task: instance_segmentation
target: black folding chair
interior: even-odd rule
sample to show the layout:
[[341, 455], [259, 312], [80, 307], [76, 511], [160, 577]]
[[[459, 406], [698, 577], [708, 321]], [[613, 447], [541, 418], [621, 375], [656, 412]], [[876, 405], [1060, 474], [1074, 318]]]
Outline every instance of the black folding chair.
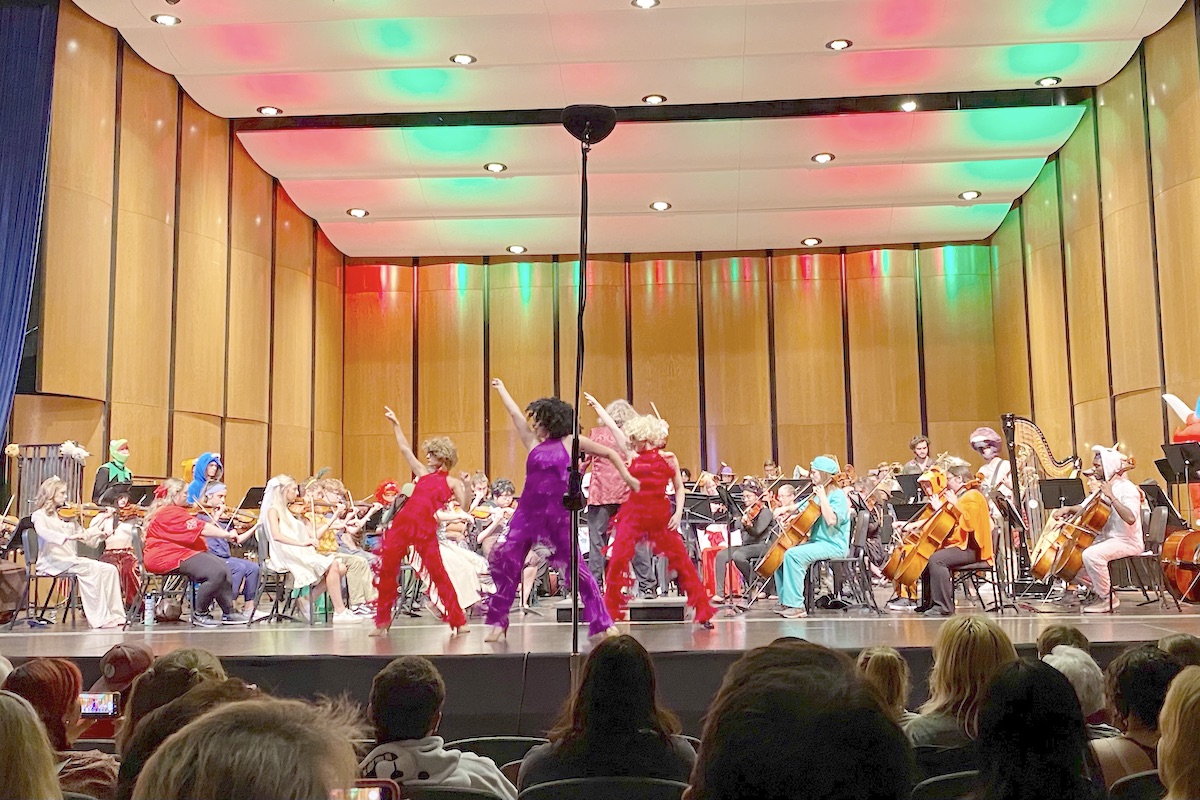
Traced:
[[972, 796], [976, 788], [979, 777], [979, 771], [971, 770], [941, 775], [919, 782], [914, 788], [911, 795], [911, 800], [961, 800]]
[[1157, 771], [1152, 770], [1133, 774], [1117, 780], [1109, 790], [1109, 800], [1160, 800], [1167, 794]]
[[532, 748], [548, 742], [546, 738], [508, 735], [496, 735], [461, 739], [445, 744], [445, 749], [455, 749], [471, 752], [480, 756], [490, 758], [497, 766], [523, 759]]
[[561, 780], [535, 785], [527, 788], [518, 795], [518, 800], [679, 800], [688, 787], [686, 783], [662, 779], [638, 777], [609, 777], [605, 778], [586, 778]]

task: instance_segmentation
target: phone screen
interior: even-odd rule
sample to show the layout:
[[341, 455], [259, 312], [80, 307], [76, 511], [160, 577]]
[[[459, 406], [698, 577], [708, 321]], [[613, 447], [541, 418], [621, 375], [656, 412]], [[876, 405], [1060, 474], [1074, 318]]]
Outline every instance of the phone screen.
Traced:
[[398, 784], [390, 780], [361, 779], [356, 782], [355, 786], [345, 793], [337, 792], [336, 796], [345, 800], [400, 800], [401, 796]]
[[120, 692], [86, 692], [79, 695], [83, 718], [109, 718], [118, 716], [120, 709]]

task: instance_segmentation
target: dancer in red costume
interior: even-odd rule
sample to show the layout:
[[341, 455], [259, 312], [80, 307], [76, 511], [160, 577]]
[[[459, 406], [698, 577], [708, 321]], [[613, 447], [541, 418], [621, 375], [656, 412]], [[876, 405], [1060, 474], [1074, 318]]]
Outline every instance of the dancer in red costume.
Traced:
[[[1182, 426], [1172, 432], [1171, 442], [1175, 444], [1193, 442], [1200, 442], [1200, 398], [1194, 408], [1190, 408], [1179, 398], [1172, 394], [1164, 394], [1164, 400], [1180, 419]], [[1189, 489], [1192, 510], [1200, 510], [1200, 483], [1189, 483]], [[1189, 520], [1189, 525], [1194, 521]]]
[[424, 464], [416, 457], [391, 409], [385, 407], [386, 417], [392, 424], [397, 443], [416, 477], [415, 487], [408, 500], [395, 515], [384, 535], [379, 552], [381, 559], [377, 586], [379, 593], [372, 636], [386, 636], [389, 630], [396, 598], [399, 568], [411, 545], [415, 549], [445, 608], [445, 619], [456, 633], [468, 631], [466, 618], [442, 561], [437, 536], [436, 512], [454, 497], [462, 505], [466, 504], [466, 490], [461, 480], [447, 474], [457, 461], [457, 453], [452, 442], [444, 436], [425, 441], [422, 446], [426, 456]]
[[[712, 628], [711, 618], [715, 612], [709, 602], [708, 593], [688, 555], [680, 531], [685, 490], [675, 455], [660, 449], [666, 442], [668, 427], [664, 421], [654, 416], [640, 416], [626, 422], [620, 429], [591, 395], [586, 395], [588, 401], [617, 438], [618, 444], [637, 453], [628, 467], [631, 475], [640, 481], [640, 488], [632, 492], [614, 520], [615, 534], [605, 582], [605, 603], [614, 620], [624, 619], [625, 591], [631, 584], [629, 568], [637, 543], [647, 538], [654, 549], [666, 556], [670, 568], [676, 572], [679, 582], [695, 612], [695, 622], [708, 630]], [[676, 512], [672, 515], [666, 489], [668, 483], [673, 483], [677, 502]]]

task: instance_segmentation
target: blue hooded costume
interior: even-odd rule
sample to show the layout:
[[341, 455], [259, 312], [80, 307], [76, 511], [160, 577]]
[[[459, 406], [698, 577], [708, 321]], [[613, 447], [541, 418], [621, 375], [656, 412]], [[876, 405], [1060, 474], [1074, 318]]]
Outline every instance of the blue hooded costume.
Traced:
[[216, 475], [210, 480], [221, 481], [223, 477], [223, 464], [218, 453], [205, 453], [197, 458], [193, 466], [193, 478], [187, 488], [187, 499], [189, 503], [195, 503], [199, 498], [208, 479], [206, 473], [210, 463], [215, 463], [218, 469]]

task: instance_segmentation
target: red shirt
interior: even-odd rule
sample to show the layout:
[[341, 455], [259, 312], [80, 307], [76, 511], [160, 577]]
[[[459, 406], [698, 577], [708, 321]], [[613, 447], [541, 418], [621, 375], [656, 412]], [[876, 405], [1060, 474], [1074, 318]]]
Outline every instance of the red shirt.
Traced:
[[147, 529], [144, 550], [144, 562], [147, 570], [158, 575], [177, 569], [181, 562], [194, 555], [208, 551], [202, 535], [204, 524], [183, 507], [171, 505], [163, 508], [155, 514]]
[[[589, 456], [587, 460], [592, 476], [588, 493], [588, 504], [593, 505], [622, 504], [628, 499], [630, 490], [611, 461], [603, 457]], [[593, 428], [588, 437], [595, 442], [620, 452], [615, 438], [607, 427]]]

